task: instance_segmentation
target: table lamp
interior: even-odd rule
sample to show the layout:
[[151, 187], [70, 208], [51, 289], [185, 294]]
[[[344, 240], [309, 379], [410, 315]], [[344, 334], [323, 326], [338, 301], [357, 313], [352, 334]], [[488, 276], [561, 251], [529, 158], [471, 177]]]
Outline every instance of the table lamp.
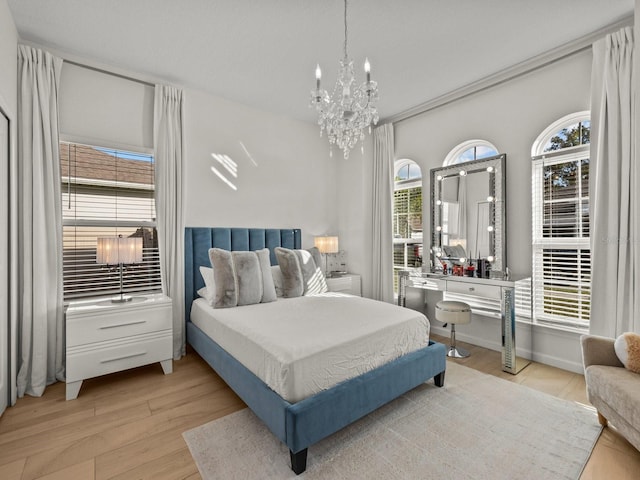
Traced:
[[327, 254], [334, 254], [339, 252], [339, 241], [337, 236], [319, 236], [314, 238], [314, 246], [317, 247], [320, 252], [324, 258], [324, 270], [325, 278], [327, 275]]
[[97, 238], [96, 258], [96, 263], [100, 264], [115, 265], [119, 265], [120, 281], [120, 295], [111, 299], [112, 303], [123, 303], [131, 300], [132, 296], [125, 296], [123, 292], [123, 266], [142, 262], [142, 256], [143, 242], [141, 237], [123, 237], [120, 235], [116, 237], [101, 237]]

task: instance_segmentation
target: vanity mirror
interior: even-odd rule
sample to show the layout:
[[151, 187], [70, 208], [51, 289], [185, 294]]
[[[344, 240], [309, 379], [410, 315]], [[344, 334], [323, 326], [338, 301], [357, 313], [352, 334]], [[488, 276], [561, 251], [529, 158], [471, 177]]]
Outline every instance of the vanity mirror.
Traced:
[[431, 237], [432, 271], [440, 271], [445, 267], [455, 269], [462, 274], [481, 277], [504, 278], [506, 270], [506, 154], [431, 170]]

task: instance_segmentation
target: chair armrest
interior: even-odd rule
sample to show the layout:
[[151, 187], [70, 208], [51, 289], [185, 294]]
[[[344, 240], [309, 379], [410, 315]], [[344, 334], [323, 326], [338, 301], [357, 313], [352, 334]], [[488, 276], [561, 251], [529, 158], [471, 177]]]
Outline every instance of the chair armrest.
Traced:
[[602, 365], [609, 366], [624, 367], [616, 355], [614, 348], [614, 339], [592, 335], [582, 335], [581, 339], [583, 363], [585, 369], [591, 365]]

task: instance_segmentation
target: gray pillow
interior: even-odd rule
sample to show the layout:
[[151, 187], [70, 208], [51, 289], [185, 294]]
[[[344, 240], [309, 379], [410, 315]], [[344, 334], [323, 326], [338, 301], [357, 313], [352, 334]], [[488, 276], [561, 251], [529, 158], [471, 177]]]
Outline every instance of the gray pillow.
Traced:
[[274, 249], [283, 278], [283, 297], [289, 298], [302, 296], [304, 292], [303, 279], [302, 273], [297, 256], [293, 250], [280, 247]]
[[270, 257], [268, 248], [257, 251], [229, 251], [217, 248], [213, 248], [208, 251], [213, 268], [216, 294], [213, 306], [217, 308], [222, 308], [270, 302], [277, 299], [274, 282], [271, 274]]
[[265, 248], [265, 249], [255, 251], [255, 253], [259, 262], [261, 271], [263, 286], [263, 293], [261, 303], [266, 303], [276, 301], [277, 297], [275, 285], [271, 270], [270, 255], [269, 249]]
[[322, 255], [317, 247], [313, 247], [308, 249], [312, 256], [314, 260], [316, 266], [315, 281], [318, 291], [317, 293], [324, 293], [329, 291], [324, 272], [323, 268]]
[[214, 308], [224, 308], [238, 305], [237, 284], [233, 259], [231, 253], [227, 250], [216, 248], [211, 248], [208, 253], [214, 272], [215, 291], [216, 289]]
[[283, 296], [290, 297], [305, 295], [309, 295], [327, 292], [328, 288], [322, 271], [320, 267], [316, 265], [312, 252], [307, 250], [292, 250], [280, 247], [276, 247], [275, 252], [283, 277]]
[[316, 248], [315, 246], [308, 249], [307, 250], [312, 256], [314, 260], [316, 267], [322, 270], [323, 264], [322, 255], [317, 247]]
[[295, 254], [297, 255], [303, 278], [303, 295], [309, 295], [327, 292], [328, 289], [324, 275], [320, 267], [317, 265], [311, 252], [307, 250], [294, 250]]
[[231, 253], [236, 277], [237, 293], [237, 306], [257, 304], [261, 302], [263, 294], [263, 281], [261, 268], [256, 253], [252, 251], [232, 251]]
[[279, 265], [272, 265], [271, 268], [272, 277], [277, 297], [283, 297], [284, 295], [283, 277], [282, 272]]

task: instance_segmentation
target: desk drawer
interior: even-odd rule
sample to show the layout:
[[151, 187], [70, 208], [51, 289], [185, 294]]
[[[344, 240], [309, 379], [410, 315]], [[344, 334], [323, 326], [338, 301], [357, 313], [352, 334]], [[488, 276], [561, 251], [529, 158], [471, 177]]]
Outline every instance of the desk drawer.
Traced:
[[482, 297], [500, 300], [501, 298], [501, 287], [493, 285], [485, 285], [477, 283], [452, 281], [447, 281], [446, 291], [449, 292]]
[[66, 381], [71, 382], [115, 372], [165, 360], [172, 359], [172, 330], [164, 331], [133, 338], [126, 342], [110, 342], [106, 345], [99, 348], [76, 347], [67, 350], [67, 360]]
[[67, 346], [76, 346], [153, 332], [172, 328], [171, 315], [171, 304], [167, 303], [142, 310], [115, 310], [108, 312], [89, 313], [85, 312], [80, 315], [67, 316]]
[[430, 290], [436, 290], [441, 291], [445, 290], [446, 280], [439, 279], [425, 278], [418, 277], [414, 278], [410, 278], [408, 286], [416, 288], [420, 288]]

